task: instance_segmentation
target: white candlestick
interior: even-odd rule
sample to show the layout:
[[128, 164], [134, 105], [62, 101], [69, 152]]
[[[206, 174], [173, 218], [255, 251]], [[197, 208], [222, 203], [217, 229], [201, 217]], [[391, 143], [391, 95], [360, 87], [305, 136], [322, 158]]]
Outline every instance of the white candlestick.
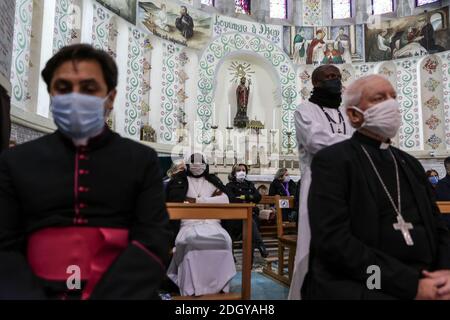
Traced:
[[229, 108], [228, 121], [228, 126], [231, 127], [232, 123], [232, 119], [231, 121], [232, 116], [230, 115], [232, 115], [231, 108], [231, 104], [229, 104]]
[[275, 129], [276, 125], [276, 111], [274, 108], [273, 112], [272, 127], [272, 129]]
[[213, 103], [213, 109], [212, 120], [212, 124], [215, 125], [216, 125], [216, 105], [217, 104]]

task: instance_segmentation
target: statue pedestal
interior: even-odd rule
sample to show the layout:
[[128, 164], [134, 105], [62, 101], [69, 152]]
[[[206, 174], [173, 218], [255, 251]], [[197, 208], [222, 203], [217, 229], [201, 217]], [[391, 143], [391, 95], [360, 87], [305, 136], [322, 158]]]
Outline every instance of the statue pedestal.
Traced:
[[241, 115], [237, 115], [234, 119], [234, 127], [241, 128], [246, 128], [249, 121], [249, 120], [248, 116]]

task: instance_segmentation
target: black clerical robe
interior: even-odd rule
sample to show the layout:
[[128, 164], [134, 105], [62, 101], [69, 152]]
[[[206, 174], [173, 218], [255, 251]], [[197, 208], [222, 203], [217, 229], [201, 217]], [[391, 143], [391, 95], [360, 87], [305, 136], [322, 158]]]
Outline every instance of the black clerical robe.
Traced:
[[194, 31], [194, 25], [193, 20], [191, 16], [187, 14], [186, 14], [176, 18], [175, 25], [177, 29], [181, 32], [184, 38], [189, 39], [193, 37]]
[[[169, 243], [168, 215], [165, 206], [161, 172], [156, 152], [150, 148], [122, 137], [106, 128], [102, 134], [90, 140], [86, 147], [77, 147], [58, 131], [54, 133], [16, 147], [5, 152], [0, 159], [0, 299], [84, 298], [99, 299], [149, 299], [158, 297], [157, 292], [168, 261]], [[69, 290], [65, 281], [54, 276], [66, 272], [66, 262], [89, 267], [97, 282], [93, 287], [90, 278], [85, 282], [86, 270], [81, 270], [82, 290]], [[85, 261], [88, 253], [91, 260]], [[85, 294], [89, 286], [90, 294]]]
[[[395, 169], [389, 150], [380, 148], [380, 143], [356, 132], [352, 138], [324, 149], [316, 154], [312, 163], [312, 181], [308, 203], [312, 238], [311, 242], [309, 268], [302, 290], [302, 296], [306, 299], [413, 299], [417, 293], [418, 284], [422, 270], [450, 269], [450, 236], [446, 227], [439, 218], [439, 211], [435, 203], [434, 197], [422, 167], [418, 160], [397, 148], [390, 147], [398, 163], [401, 187], [402, 213], [405, 221], [413, 223], [414, 229], [410, 231], [415, 246], [407, 246], [401, 232], [393, 229], [393, 225], [396, 221], [396, 215], [375, 173], [361, 147], [363, 144], [372, 158], [396, 204], [397, 200]], [[367, 281], [372, 274], [366, 270], [372, 265], [379, 266], [381, 273], [381, 289], [368, 290]]]

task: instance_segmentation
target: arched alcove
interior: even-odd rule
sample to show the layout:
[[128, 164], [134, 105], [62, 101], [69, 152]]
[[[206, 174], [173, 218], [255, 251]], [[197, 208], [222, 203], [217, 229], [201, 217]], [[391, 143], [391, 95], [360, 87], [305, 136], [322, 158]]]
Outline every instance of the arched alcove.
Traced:
[[[237, 52], [247, 53], [256, 55], [268, 61], [279, 77], [282, 103], [281, 129], [282, 133], [282, 147], [287, 149], [288, 145], [287, 132], [294, 132], [293, 113], [296, 106], [297, 94], [295, 77], [295, 73], [290, 58], [279, 48], [261, 37], [246, 33], [228, 33], [220, 36], [210, 43], [204, 52], [199, 62], [200, 71], [199, 74], [197, 102], [198, 102], [197, 111], [198, 127], [201, 131], [201, 135], [197, 137], [197, 142], [204, 144], [210, 143], [211, 137], [212, 106], [214, 95], [216, 74], [222, 60], [232, 53]], [[295, 146], [295, 141], [290, 142]]]

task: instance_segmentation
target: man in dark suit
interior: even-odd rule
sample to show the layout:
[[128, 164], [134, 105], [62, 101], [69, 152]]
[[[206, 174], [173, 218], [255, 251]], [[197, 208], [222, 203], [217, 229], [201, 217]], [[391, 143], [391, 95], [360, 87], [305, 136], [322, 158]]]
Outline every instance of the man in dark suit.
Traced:
[[302, 289], [302, 296], [306, 299], [450, 299], [450, 235], [445, 225], [439, 218], [439, 213], [429, 184], [419, 161], [405, 152], [390, 146], [390, 139], [395, 136], [400, 126], [401, 118], [395, 91], [389, 81], [379, 75], [371, 75], [357, 80], [348, 87], [344, 95], [344, 104], [353, 127], [357, 129], [352, 138], [328, 147], [318, 152], [312, 161], [312, 181], [308, 204], [312, 237], [310, 252], [309, 271]]
[[446, 171], [446, 176], [439, 181], [436, 188], [436, 195], [437, 201], [450, 201], [450, 157], [448, 157], [444, 160], [444, 164]]

